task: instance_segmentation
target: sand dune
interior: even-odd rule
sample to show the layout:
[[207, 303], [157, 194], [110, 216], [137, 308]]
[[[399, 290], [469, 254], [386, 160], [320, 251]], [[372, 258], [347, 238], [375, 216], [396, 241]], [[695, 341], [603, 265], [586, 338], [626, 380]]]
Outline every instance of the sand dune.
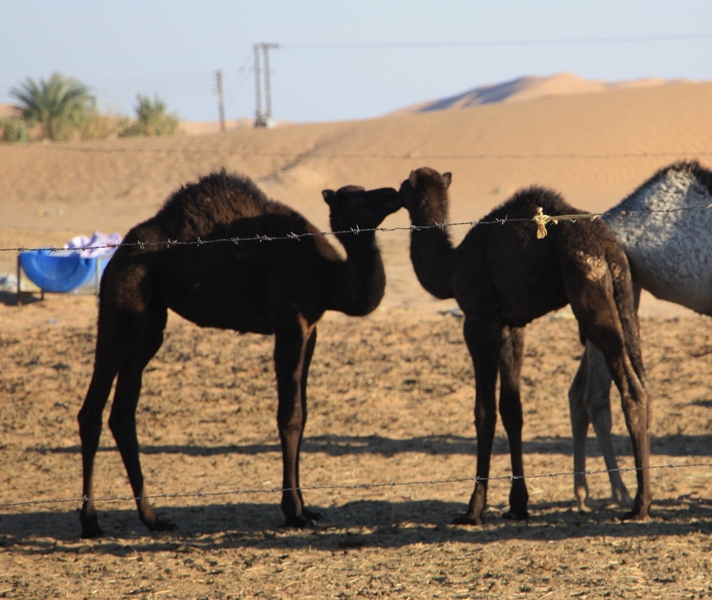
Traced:
[[583, 94], [630, 88], [658, 86], [673, 83], [679, 83], [683, 80], [672, 81], [656, 78], [648, 78], [618, 82], [584, 79], [572, 73], [564, 72], [549, 76], [525, 76], [501, 83], [481, 86], [450, 97], [421, 103], [402, 109], [394, 114], [407, 114], [463, 108], [501, 102], [517, 102], [535, 100], [552, 96]]

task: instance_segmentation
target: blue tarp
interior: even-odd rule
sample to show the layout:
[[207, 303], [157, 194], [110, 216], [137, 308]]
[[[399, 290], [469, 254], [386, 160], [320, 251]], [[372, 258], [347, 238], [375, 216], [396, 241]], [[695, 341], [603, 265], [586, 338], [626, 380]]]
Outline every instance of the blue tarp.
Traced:
[[46, 291], [59, 293], [68, 292], [83, 286], [96, 283], [97, 261], [99, 261], [99, 277], [109, 261], [111, 255], [107, 254], [97, 257], [82, 257], [80, 253], [44, 249], [21, 252], [19, 256], [20, 265], [29, 279], [41, 289]]

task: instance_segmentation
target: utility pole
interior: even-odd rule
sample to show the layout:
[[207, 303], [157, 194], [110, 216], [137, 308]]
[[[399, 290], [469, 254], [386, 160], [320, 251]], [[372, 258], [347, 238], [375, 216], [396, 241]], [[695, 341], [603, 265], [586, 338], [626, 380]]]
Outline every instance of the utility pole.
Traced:
[[225, 124], [224, 99], [223, 88], [223, 84], [222, 71], [217, 69], [216, 75], [216, 79], [217, 87], [216, 92], [218, 96], [219, 110], [220, 128], [221, 132], [225, 132], [226, 129]]
[[[278, 48], [278, 44], [260, 43], [254, 45], [254, 60], [256, 95], [256, 114], [255, 127], [267, 127], [271, 125], [272, 121], [271, 90], [270, 80], [269, 53], [269, 48]], [[262, 79], [264, 79], [265, 101], [266, 103], [265, 112], [262, 111]], [[260, 60], [260, 48], [262, 52], [264, 63], [264, 70], [261, 69]], [[260, 77], [263, 72], [265, 77]]]
[[264, 127], [264, 116], [262, 112], [261, 81], [260, 54], [260, 44], [254, 44], [254, 62], [255, 80], [256, 102], [256, 112], [255, 127]]
[[264, 73], [265, 85], [266, 115], [267, 122], [271, 124], [272, 118], [271, 92], [270, 77], [271, 71], [269, 65], [269, 56], [268, 52], [270, 48], [278, 48], [278, 44], [263, 44], [262, 46], [264, 58], [264, 65], [265, 69]]

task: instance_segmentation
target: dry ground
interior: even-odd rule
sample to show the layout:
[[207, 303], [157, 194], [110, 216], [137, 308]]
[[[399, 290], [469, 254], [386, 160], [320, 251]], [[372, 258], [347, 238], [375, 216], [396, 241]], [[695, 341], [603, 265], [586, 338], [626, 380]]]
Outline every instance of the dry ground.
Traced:
[[[619, 522], [620, 511], [611, 506], [589, 516], [574, 510], [570, 475], [572, 456], [566, 392], [580, 357], [576, 325], [565, 312], [533, 323], [528, 330], [524, 384], [526, 472], [530, 475], [531, 517], [528, 522], [508, 522], [499, 516], [507, 505], [508, 480], [492, 481], [487, 524], [477, 529], [448, 524], [464, 509], [472, 487], [475, 443], [472, 421], [472, 370], [456, 317], [385, 309], [364, 320], [329, 315], [322, 324], [310, 381], [310, 411], [301, 475], [308, 504], [324, 514], [318, 527], [301, 531], [282, 528], [276, 489], [282, 472], [274, 417], [276, 405], [269, 337], [201, 329], [172, 316], [164, 346], [147, 370], [138, 416], [144, 468], [152, 493], [169, 495], [155, 500], [160, 512], [180, 525], [176, 533], [151, 534], [138, 522], [122, 463], [107, 429], [98, 456], [97, 497], [105, 538], [88, 541], [79, 539], [80, 458], [75, 417], [92, 371], [94, 299], [67, 294], [20, 307], [1, 306], [3, 317], [26, 324], [0, 333], [4, 362], [0, 376], [2, 484], [0, 515], [0, 598], [286, 598], [377, 597], [400, 598], [598, 598], [705, 597], [712, 594], [710, 563], [712, 520], [712, 421], [710, 321], [702, 317], [655, 317], [642, 320], [650, 387], [656, 400], [651, 463], [680, 466], [653, 470], [654, 516], [645, 523]], [[624, 468], [634, 464], [616, 395], [614, 437]], [[507, 477], [508, 445], [499, 424], [492, 476]], [[596, 498], [610, 494], [605, 473], [589, 477]], [[591, 437], [589, 467], [600, 470], [604, 464]], [[633, 473], [627, 473], [626, 484], [635, 486]]]

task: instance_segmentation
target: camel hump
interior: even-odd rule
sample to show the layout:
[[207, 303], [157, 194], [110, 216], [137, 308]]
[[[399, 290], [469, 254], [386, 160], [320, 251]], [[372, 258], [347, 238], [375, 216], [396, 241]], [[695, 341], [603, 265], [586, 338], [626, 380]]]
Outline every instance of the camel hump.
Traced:
[[607, 211], [603, 219], [613, 231], [626, 252], [639, 284], [659, 298], [675, 302], [704, 313], [709, 313], [709, 283], [712, 278], [712, 254], [709, 243], [709, 232], [712, 228], [712, 211], [708, 208], [712, 202], [712, 173], [696, 161], [675, 163], [661, 169], [618, 204]]
[[223, 168], [222, 170], [200, 177], [198, 181], [185, 184], [170, 196], [156, 217], [164, 220], [168, 217], [193, 218], [200, 220], [213, 220], [230, 221], [240, 218], [254, 216], [272, 212], [277, 205], [286, 210], [285, 206], [269, 199], [248, 176], [227, 173]]
[[499, 219], [531, 219], [536, 215], [539, 208], [546, 214], [551, 216], [578, 213], [583, 212], [577, 210], [566, 202], [559, 192], [543, 186], [534, 185], [517, 191], [512, 197], [494, 209], [481, 220], [485, 221]]
[[281, 235], [317, 230], [314, 226], [295, 210], [279, 202], [269, 199], [249, 177], [231, 174], [223, 169], [201, 177], [196, 181], [185, 184], [171, 194], [162, 207], [153, 217], [135, 227], [127, 234], [127, 238], [138, 241], [155, 242], [163, 240], [188, 241], [215, 239], [222, 237], [251, 237], [255, 235]]

